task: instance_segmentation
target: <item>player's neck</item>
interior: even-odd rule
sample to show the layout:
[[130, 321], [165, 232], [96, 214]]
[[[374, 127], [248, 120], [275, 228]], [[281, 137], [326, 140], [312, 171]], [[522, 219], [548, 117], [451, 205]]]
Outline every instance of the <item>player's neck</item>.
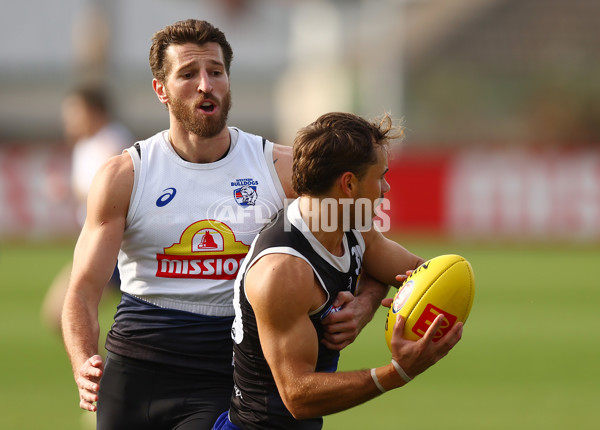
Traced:
[[344, 232], [339, 218], [329, 205], [323, 204], [323, 199], [309, 196], [301, 196], [299, 202], [299, 208], [302, 218], [311, 231], [313, 235], [332, 255], [339, 256], [344, 255], [343, 240]]
[[229, 129], [226, 127], [214, 137], [206, 138], [177, 128], [171, 127], [167, 135], [169, 142], [177, 154], [183, 159], [189, 162], [196, 163], [209, 163], [217, 161], [222, 158], [228, 153], [231, 143]]

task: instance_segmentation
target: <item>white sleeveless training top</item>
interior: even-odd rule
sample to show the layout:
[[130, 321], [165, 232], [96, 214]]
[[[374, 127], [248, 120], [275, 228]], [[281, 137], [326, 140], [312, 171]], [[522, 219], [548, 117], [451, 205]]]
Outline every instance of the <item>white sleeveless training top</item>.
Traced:
[[232, 302], [234, 280], [255, 236], [265, 223], [282, 207], [285, 195], [273, 164], [273, 144], [258, 136], [247, 133], [235, 128], [229, 128], [232, 142], [229, 152], [224, 158], [215, 162], [202, 164], [188, 162], [180, 158], [166, 138], [167, 130], [139, 143], [141, 158], [134, 147], [127, 149], [134, 163], [135, 179], [118, 264], [120, 270], [122, 291], [158, 306], [212, 316], [234, 316]]

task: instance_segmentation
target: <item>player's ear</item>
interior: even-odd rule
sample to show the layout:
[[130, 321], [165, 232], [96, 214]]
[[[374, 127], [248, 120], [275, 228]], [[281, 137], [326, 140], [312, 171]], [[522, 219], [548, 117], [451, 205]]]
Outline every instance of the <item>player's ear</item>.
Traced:
[[348, 197], [353, 197], [358, 188], [358, 181], [354, 173], [350, 172], [344, 172], [339, 179], [341, 190], [344, 195]]
[[152, 82], [152, 85], [155, 92], [160, 102], [164, 104], [167, 104], [169, 100], [168, 99], [167, 93], [166, 91], [166, 87], [164, 83], [154, 78]]

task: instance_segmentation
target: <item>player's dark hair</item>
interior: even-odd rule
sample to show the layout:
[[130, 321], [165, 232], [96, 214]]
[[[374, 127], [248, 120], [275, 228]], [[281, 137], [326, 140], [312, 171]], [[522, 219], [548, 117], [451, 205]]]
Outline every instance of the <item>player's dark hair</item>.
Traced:
[[108, 114], [110, 110], [110, 102], [108, 94], [108, 89], [104, 86], [100, 84], [82, 84], [71, 89], [65, 96], [75, 96], [81, 99], [85, 104], [87, 106], [97, 112]]
[[167, 26], [153, 35], [149, 58], [151, 70], [154, 77], [161, 82], [165, 82], [165, 78], [168, 73], [169, 64], [165, 63], [166, 50], [171, 45], [180, 45], [188, 43], [194, 43], [200, 46], [210, 42], [214, 42], [219, 44], [223, 52], [226, 74], [230, 75], [230, 67], [233, 57], [233, 51], [223, 32], [206, 21], [193, 19], [187, 19]]
[[369, 121], [350, 113], [332, 112], [321, 116], [314, 122], [299, 131], [294, 141], [292, 183], [295, 192], [300, 195], [322, 196], [330, 189], [336, 179], [345, 172], [353, 172], [360, 180], [369, 167], [377, 162], [377, 156], [376, 147], [387, 147], [389, 141], [402, 136], [402, 129], [394, 127], [392, 120], [387, 113], [379, 120]]

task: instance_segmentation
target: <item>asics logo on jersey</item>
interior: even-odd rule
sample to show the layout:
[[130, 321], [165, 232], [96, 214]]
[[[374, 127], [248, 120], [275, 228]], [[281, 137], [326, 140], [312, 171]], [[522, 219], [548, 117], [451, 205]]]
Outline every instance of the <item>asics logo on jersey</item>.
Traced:
[[167, 188], [163, 190], [163, 194], [157, 199], [156, 204], [159, 207], [163, 207], [165, 206], [172, 201], [176, 194], [176, 189], [171, 187], [172, 188]]

